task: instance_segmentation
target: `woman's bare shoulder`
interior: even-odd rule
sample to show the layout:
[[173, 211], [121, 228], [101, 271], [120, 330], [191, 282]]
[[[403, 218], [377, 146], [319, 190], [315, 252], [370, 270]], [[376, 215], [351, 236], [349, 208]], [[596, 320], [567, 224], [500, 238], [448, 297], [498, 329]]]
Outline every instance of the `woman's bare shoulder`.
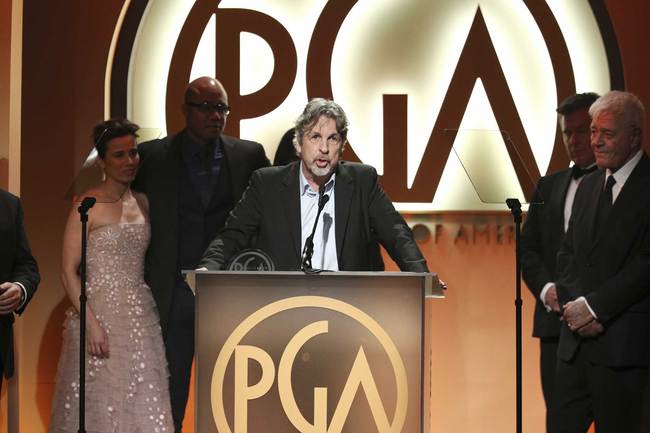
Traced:
[[149, 204], [148, 199], [145, 193], [133, 191], [132, 189], [132, 193], [139, 206], [143, 211], [148, 218], [149, 212]]

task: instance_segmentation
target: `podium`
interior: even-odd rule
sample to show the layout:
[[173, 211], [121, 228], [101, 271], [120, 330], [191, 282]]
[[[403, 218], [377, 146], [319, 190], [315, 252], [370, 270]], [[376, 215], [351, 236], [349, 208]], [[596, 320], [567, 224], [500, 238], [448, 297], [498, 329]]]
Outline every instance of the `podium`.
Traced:
[[196, 289], [196, 320], [195, 423], [197, 433], [239, 433], [284, 432], [322, 433], [358, 432], [371, 433], [414, 433], [428, 431], [429, 363], [426, 356], [424, 326], [425, 296], [443, 297], [436, 274], [381, 272], [326, 272], [310, 275], [299, 272], [196, 272], [188, 273], [188, 280]]

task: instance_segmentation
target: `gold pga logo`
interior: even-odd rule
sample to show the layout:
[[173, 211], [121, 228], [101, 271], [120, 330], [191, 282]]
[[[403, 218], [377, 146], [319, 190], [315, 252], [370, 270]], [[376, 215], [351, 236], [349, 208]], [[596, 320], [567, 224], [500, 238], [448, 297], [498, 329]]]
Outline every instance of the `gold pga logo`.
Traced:
[[[212, 376], [211, 401], [215, 424], [221, 433], [247, 433], [248, 402], [261, 397], [269, 392], [276, 380], [281, 404], [286, 416], [296, 429], [303, 433], [341, 433], [355, 396], [361, 386], [366, 398], [379, 433], [397, 433], [401, 431], [406, 417], [408, 402], [408, 386], [405, 366], [395, 345], [383, 328], [370, 316], [352, 305], [332, 298], [316, 296], [298, 296], [277, 301], [257, 310], [238, 325], [225, 342], [216, 360]], [[389, 420], [362, 345], [359, 348], [328, 426], [327, 421], [327, 400], [328, 388], [315, 386], [313, 395], [314, 403], [313, 424], [309, 423], [300, 411], [294, 395], [291, 380], [292, 367], [299, 351], [308, 340], [328, 332], [328, 321], [316, 321], [302, 328], [290, 339], [281, 356], [277, 370], [270, 355], [261, 347], [239, 344], [250, 331], [271, 316], [290, 310], [310, 307], [326, 309], [346, 315], [360, 324], [374, 336], [386, 352], [394, 373], [396, 388], [396, 400], [393, 419]], [[229, 360], [234, 357], [234, 429], [229, 426], [226, 416], [224, 402], [224, 381]], [[261, 367], [261, 377], [257, 383], [249, 385], [248, 364], [252, 359]]]

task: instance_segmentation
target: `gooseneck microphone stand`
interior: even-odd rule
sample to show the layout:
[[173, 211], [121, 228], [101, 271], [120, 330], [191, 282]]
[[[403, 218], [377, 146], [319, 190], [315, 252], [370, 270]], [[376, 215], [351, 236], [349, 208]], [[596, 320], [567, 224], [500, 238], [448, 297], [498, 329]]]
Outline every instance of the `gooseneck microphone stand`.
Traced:
[[80, 323], [79, 366], [79, 422], [78, 433], [85, 433], [85, 369], [86, 333], [86, 304], [87, 300], [86, 291], [86, 260], [87, 238], [86, 234], [88, 217], [88, 211], [93, 207], [96, 202], [96, 198], [92, 197], [85, 197], [78, 208], [81, 224], [81, 249], [80, 272], [80, 294], [79, 298], [80, 304], [79, 311]]
[[319, 192], [318, 209], [311, 233], [306, 240], [302, 255], [301, 265], [301, 269], [304, 273], [311, 274], [320, 272], [320, 269], [317, 270], [313, 269], [311, 261], [312, 260], [314, 244], [313, 240], [320, 215], [325, 205], [329, 200], [329, 195], [324, 195], [324, 187], [320, 187]]
[[516, 274], [515, 283], [516, 291], [515, 302], [516, 324], [516, 433], [522, 433], [522, 309], [521, 286], [521, 255], [520, 240], [522, 217], [521, 204], [519, 200], [515, 198], [508, 198], [506, 203], [513, 216], [515, 227], [515, 260]]

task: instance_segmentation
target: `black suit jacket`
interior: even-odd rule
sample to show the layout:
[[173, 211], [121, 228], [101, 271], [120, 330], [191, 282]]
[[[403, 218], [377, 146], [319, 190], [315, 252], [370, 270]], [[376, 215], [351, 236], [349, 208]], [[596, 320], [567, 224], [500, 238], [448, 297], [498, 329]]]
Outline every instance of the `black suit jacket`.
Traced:
[[[334, 189], [335, 209], [335, 233], [338, 264], [340, 270], [351, 271], [383, 270], [383, 263], [377, 263], [379, 241], [403, 271], [428, 272], [425, 260], [415, 242], [410, 229], [379, 185], [375, 169], [370, 166], [356, 163], [341, 162], [337, 169]], [[201, 264], [211, 270], [222, 269], [235, 254], [250, 245], [250, 238], [257, 236], [256, 247], [268, 253], [278, 270], [299, 270], [301, 262], [301, 218], [299, 182], [300, 161], [285, 166], [265, 168], [255, 172], [251, 178], [250, 185], [228, 219], [225, 228], [207, 249]]]
[[570, 226], [558, 257], [558, 269], [560, 276], [557, 283], [558, 296], [562, 304], [583, 295], [606, 330], [594, 339], [583, 339], [570, 331], [566, 324], [562, 325], [558, 354], [558, 358], [568, 361], [574, 356], [579, 346], [583, 346], [592, 362], [608, 366], [647, 366], [650, 361], [650, 159], [644, 154], [624, 185], [614, 204], [606, 222], [606, 230], [594, 235], [595, 218], [599, 195], [604, 185], [605, 170], [599, 170], [585, 177], [576, 194]]
[[533, 336], [542, 338], [559, 336], [560, 330], [560, 322], [558, 316], [552, 312], [547, 312], [543, 304], [540, 300], [540, 295], [543, 288], [548, 282], [555, 282], [557, 278], [556, 269], [557, 254], [564, 238], [564, 213], [566, 193], [572, 179], [571, 168], [540, 178], [535, 196], [530, 205], [526, 222], [523, 227], [521, 237], [522, 259], [522, 274], [526, 283], [536, 300], [533, 330]]
[[[178, 205], [181, 170], [187, 170], [182, 158], [181, 149], [185, 130], [176, 135], [139, 144], [140, 166], [136, 178], [132, 185], [134, 189], [145, 193], [148, 197], [151, 223], [151, 242], [147, 253], [145, 277], [150, 286], [159, 311], [162, 331], [166, 333], [168, 317], [172, 299], [172, 291], [177, 277], [178, 245], [179, 235], [178, 231], [179, 213]], [[263, 148], [259, 143], [221, 135], [221, 143], [231, 176], [232, 196], [235, 204], [241, 197], [248, 183], [251, 173], [258, 168], [270, 165]]]
[[[23, 225], [23, 213], [19, 199], [6, 191], [0, 189], [0, 283], [7, 282], [19, 282], [26, 288], [26, 300], [17, 313], [21, 314], [36, 290], [40, 278], [36, 262], [31, 253]], [[13, 354], [13, 329], [14, 315], [12, 314], [0, 315], [0, 354], [2, 358], [2, 367], [5, 377], [11, 377], [14, 371]]]

